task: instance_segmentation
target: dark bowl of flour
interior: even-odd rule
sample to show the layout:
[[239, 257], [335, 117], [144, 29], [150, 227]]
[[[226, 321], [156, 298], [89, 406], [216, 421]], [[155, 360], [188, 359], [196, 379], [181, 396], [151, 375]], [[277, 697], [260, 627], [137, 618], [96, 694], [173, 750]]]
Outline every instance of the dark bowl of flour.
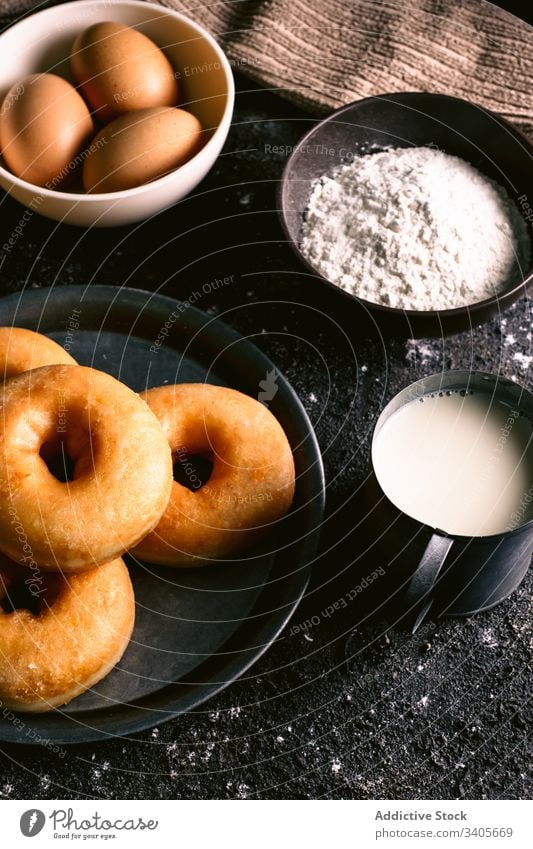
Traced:
[[356, 325], [373, 324], [382, 332], [405, 336], [436, 336], [454, 334], [490, 320], [526, 294], [533, 282], [533, 145], [518, 129], [499, 116], [472, 103], [447, 95], [410, 92], [375, 96], [344, 106], [311, 128], [294, 149], [286, 165], [280, 186], [278, 207], [284, 232], [308, 274], [310, 295], [326, 310], [340, 308], [346, 320]]

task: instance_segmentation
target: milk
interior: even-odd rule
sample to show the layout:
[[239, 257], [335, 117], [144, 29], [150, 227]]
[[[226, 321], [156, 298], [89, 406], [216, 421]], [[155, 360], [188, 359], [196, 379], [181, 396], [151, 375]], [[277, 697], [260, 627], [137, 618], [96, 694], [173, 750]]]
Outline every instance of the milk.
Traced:
[[375, 473], [382, 489], [393, 503], [406, 514], [428, 525], [451, 534], [472, 536], [496, 534], [519, 527], [533, 517], [533, 428], [530, 419], [487, 393], [455, 390], [431, 394], [409, 402], [392, 414], [375, 437], [372, 456]]

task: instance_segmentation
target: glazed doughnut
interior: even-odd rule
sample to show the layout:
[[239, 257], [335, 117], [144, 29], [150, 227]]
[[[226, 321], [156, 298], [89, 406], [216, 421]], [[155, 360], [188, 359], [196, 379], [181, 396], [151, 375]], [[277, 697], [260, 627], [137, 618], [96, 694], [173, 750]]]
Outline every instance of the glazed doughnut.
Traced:
[[[133, 629], [135, 610], [133, 590], [128, 571], [123, 561], [119, 559], [77, 575], [66, 576], [27, 570], [2, 558], [0, 564], [0, 702], [7, 708], [21, 712], [43, 712], [67, 703], [105, 677], [121, 658], [126, 648]], [[15, 599], [22, 592], [31, 600], [32, 611], [17, 606]], [[28, 591], [28, 586], [34, 587], [33, 596]]]
[[231, 389], [205, 384], [183, 384], [147, 390], [143, 396], [160, 421], [172, 451], [174, 462], [183, 463], [192, 455], [209, 454], [214, 465], [208, 483], [194, 491], [174, 481], [169, 504], [158, 526], [134, 550], [134, 555], [149, 562], [170, 566], [199, 565], [208, 560], [229, 557], [248, 548], [272, 530], [272, 524], [289, 510], [294, 495], [295, 471], [291, 449], [283, 429], [266, 407], [250, 397]]
[[172, 486], [172, 459], [168, 444], [157, 418], [138, 395], [111, 376], [90, 368], [73, 365], [53, 365], [27, 372], [11, 379], [0, 388], [0, 550], [13, 560], [25, 565], [30, 558], [42, 568], [70, 572], [82, 570], [113, 559], [138, 542], [157, 525], [167, 505]]
[[32, 369], [54, 364], [76, 364], [75, 360], [58, 344], [48, 337], [36, 332], [16, 327], [0, 327], [0, 382]]

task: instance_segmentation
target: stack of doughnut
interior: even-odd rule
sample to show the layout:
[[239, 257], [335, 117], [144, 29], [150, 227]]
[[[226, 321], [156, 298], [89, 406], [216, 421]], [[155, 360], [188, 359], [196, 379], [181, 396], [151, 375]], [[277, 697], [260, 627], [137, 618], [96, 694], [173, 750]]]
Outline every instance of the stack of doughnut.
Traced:
[[[101, 680], [123, 656], [134, 626], [135, 600], [128, 569], [122, 557], [128, 552], [137, 560], [171, 567], [190, 566], [231, 559], [257, 543], [289, 509], [294, 495], [295, 473], [291, 449], [281, 425], [263, 404], [235, 390], [204, 384], [168, 385], [137, 394], [110, 375], [77, 364], [65, 350], [46, 336], [21, 328], [0, 328], [0, 703], [8, 709], [38, 713], [62, 706]], [[208, 456], [212, 469], [208, 482], [181, 483], [174, 479], [175, 466], [191, 467], [189, 459], [197, 455]]]

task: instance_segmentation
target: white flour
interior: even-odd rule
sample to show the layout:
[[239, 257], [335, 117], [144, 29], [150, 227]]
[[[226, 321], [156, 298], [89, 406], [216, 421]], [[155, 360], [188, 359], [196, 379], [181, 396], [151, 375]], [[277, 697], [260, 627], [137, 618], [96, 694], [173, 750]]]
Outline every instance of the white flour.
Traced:
[[357, 157], [350, 164], [339, 167], [331, 177], [325, 176], [315, 181], [304, 219], [300, 246], [305, 256], [321, 274], [344, 290], [372, 302], [407, 309], [442, 309], [474, 303], [501, 291], [509, 282], [521, 279], [529, 261], [530, 245], [526, 224], [504, 190], [461, 159], [431, 148], [403, 148]]

